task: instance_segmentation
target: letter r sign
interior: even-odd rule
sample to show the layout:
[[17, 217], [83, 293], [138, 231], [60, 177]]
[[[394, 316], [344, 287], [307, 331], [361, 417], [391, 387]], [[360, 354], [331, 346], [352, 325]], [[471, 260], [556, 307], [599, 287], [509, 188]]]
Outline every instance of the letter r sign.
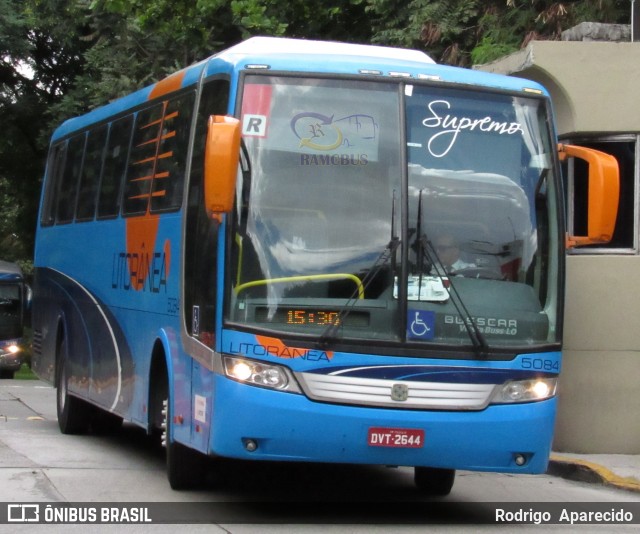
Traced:
[[244, 114], [242, 121], [242, 133], [244, 136], [257, 137], [266, 137], [267, 117], [263, 115]]

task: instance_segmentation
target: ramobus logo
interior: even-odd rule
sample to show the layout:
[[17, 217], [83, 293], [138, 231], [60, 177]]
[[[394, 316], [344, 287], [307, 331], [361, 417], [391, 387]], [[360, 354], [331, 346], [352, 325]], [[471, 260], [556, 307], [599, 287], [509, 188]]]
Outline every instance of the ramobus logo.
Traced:
[[368, 156], [364, 154], [300, 154], [300, 164], [303, 166], [363, 166], [368, 164]]

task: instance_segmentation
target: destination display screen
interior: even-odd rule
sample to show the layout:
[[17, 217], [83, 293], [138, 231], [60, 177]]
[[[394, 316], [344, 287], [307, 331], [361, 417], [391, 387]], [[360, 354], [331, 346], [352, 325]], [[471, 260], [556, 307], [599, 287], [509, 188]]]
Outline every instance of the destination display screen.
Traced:
[[255, 308], [255, 321], [261, 323], [273, 323], [304, 326], [330, 326], [328, 325], [359, 327], [369, 327], [369, 313], [360, 311], [352, 311], [341, 319], [339, 310], [295, 307], [297, 308], [290, 307], [278, 308], [270, 314], [267, 306], [261, 306]]

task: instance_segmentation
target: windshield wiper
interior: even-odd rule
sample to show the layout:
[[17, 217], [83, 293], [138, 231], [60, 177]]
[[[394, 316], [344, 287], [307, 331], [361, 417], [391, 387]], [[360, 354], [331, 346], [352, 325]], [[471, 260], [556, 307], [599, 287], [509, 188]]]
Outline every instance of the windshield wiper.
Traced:
[[416, 242], [416, 251], [418, 255], [416, 259], [419, 279], [419, 287], [421, 287], [423, 270], [426, 265], [429, 271], [435, 268], [435, 273], [441, 281], [448, 278], [450, 299], [460, 317], [473, 346], [474, 350], [478, 356], [486, 357], [489, 347], [483, 334], [464, 303], [452, 279], [448, 277], [448, 273], [433, 244], [427, 237], [426, 233], [422, 231], [422, 193], [422, 188], [419, 193], [417, 221], [417, 227], [416, 231], [418, 235]]
[[[373, 280], [381, 270], [384, 267], [390, 263], [395, 265], [395, 254], [400, 244], [400, 239], [396, 236], [395, 221], [395, 213], [396, 193], [394, 189], [392, 201], [391, 230], [391, 239], [384, 249], [376, 259], [368, 270], [366, 275], [361, 280], [363, 288], [365, 292]], [[356, 288], [334, 320], [327, 326], [319, 337], [318, 342], [319, 346], [325, 349], [334, 341], [337, 339], [336, 333], [352, 310], [359, 299], [360, 289]]]
[[[359, 288], [356, 288], [334, 320], [325, 329], [319, 337], [318, 343], [323, 349], [328, 347], [336, 338], [336, 333], [355, 306], [359, 299]], [[382, 268], [389, 264], [395, 253], [400, 243], [399, 237], [393, 237], [382, 252], [370, 267], [367, 273], [362, 280], [362, 287], [365, 292], [372, 281]]]

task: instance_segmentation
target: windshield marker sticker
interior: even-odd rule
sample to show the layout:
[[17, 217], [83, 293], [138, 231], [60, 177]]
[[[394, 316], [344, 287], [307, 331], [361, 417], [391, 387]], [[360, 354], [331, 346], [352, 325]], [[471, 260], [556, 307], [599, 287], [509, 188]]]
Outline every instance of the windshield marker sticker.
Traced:
[[407, 326], [407, 338], [412, 339], [420, 339], [429, 340], [434, 338], [435, 334], [435, 312], [426, 310], [422, 310], [408, 309]]
[[253, 84], [249, 84], [245, 86], [242, 108], [242, 134], [246, 137], [266, 137], [269, 116], [271, 111], [271, 107], [272, 93], [273, 89], [271, 85]]
[[242, 133], [244, 136], [259, 137], [266, 137], [267, 121], [267, 117], [263, 115], [243, 114]]

